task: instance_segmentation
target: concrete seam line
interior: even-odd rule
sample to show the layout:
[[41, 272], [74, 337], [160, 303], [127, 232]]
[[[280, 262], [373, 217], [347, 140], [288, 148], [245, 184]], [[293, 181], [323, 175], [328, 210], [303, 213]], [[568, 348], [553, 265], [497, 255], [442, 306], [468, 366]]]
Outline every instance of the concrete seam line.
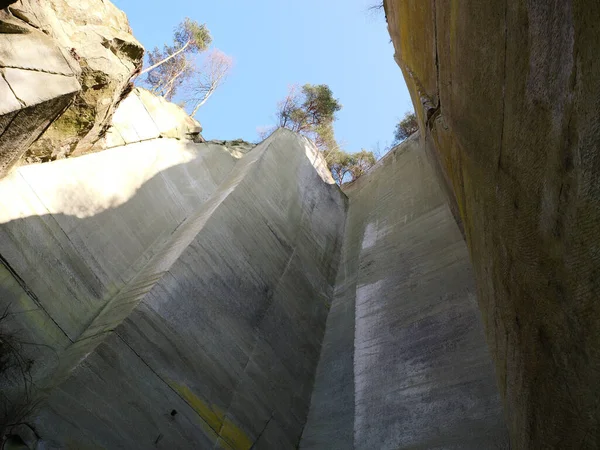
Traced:
[[[82, 256], [80, 252], [75, 244], [71, 239], [67, 233], [55, 217], [53, 213], [50, 212], [45, 203], [34, 188], [23, 175], [20, 171], [19, 174], [23, 180], [31, 190], [34, 195], [38, 200], [43, 207], [47, 212], [47, 214], [51, 219], [58, 227], [65, 236], [68, 241], [72, 246], [75, 252], [78, 256]], [[94, 277], [98, 284], [102, 285], [101, 281], [97, 274], [93, 271], [91, 269], [89, 265], [85, 263], [85, 266], [90, 272]], [[97, 264], [99, 265], [98, 261], [95, 258], [91, 253], [90, 255], [91, 259]]]
[[23, 109], [28, 107], [26, 103], [21, 99], [19, 98], [14, 90], [6, 78], [6, 77], [3, 71], [0, 71], [0, 74], [12, 93], [16, 99], [21, 105], [23, 108]]
[[34, 302], [50, 319], [57, 327], [67, 338], [72, 345], [73, 341], [68, 335], [41, 304], [36, 294], [31, 290], [23, 279], [19, 275], [16, 271], [4, 257], [1, 253], [0, 256], [0, 262], [9, 272], [25, 292]]

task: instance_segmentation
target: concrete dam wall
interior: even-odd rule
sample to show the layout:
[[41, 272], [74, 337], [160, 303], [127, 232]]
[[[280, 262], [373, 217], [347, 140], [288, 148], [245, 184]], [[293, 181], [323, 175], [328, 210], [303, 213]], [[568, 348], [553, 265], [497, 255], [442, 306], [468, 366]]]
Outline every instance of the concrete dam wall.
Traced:
[[223, 145], [159, 138], [77, 158], [21, 167], [0, 183], [5, 200], [0, 214], [1, 306], [9, 312], [8, 325], [26, 342], [24, 358], [31, 361], [31, 383], [24, 385], [16, 380], [2, 387], [13, 413], [32, 427], [37, 448], [207, 448], [243, 449], [344, 448], [507, 448], [505, 430], [491, 366], [474, 301], [472, 274], [463, 240], [416, 135], [394, 150], [368, 174], [342, 191], [333, 182], [320, 155], [305, 138], [282, 129], [243, 156]]
[[476, 303], [473, 276], [465, 243], [417, 135], [413, 136], [389, 153], [366, 174], [344, 189], [349, 201], [341, 263], [316, 376], [311, 408], [300, 448], [313, 449], [442, 449], [508, 449], [509, 445], [491, 361], [485, 341]]

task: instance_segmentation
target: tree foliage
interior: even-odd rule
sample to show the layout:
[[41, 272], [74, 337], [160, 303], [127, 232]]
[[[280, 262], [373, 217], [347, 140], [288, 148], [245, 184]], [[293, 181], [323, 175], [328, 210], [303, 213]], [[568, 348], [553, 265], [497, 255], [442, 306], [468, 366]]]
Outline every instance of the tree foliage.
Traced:
[[205, 51], [212, 42], [212, 38], [208, 29], [205, 24], [199, 24], [187, 17], [183, 22], [175, 28], [172, 46], [165, 44], [161, 50], [157, 47], [148, 53], [148, 66], [142, 73], [147, 73], [145, 83], [155, 94], [160, 95], [171, 101], [178, 92], [185, 91], [184, 104], [192, 104], [192, 117], [225, 80], [233, 64], [232, 58], [217, 50], [208, 53], [199, 67], [195, 56]]
[[292, 86], [284, 100], [279, 104], [277, 114], [278, 125], [304, 135], [313, 140], [321, 150], [326, 152], [335, 150], [337, 146], [334, 135], [333, 126], [335, 115], [342, 107], [338, 100], [334, 98], [331, 89], [326, 85], [317, 85], [305, 84], [303, 87]]
[[[373, 152], [365, 150], [355, 153], [349, 153], [341, 149], [335, 137], [334, 126], [336, 113], [343, 108], [338, 99], [334, 98], [333, 94], [329, 86], [324, 84], [318, 85], [305, 84], [301, 87], [297, 85], [290, 87], [288, 94], [284, 100], [279, 103], [276, 116], [279, 127], [283, 127], [302, 134], [312, 140], [323, 155], [335, 181], [340, 185], [346, 182], [354, 180], [363, 174], [377, 161]], [[266, 128], [260, 131], [260, 138], [264, 138], [274, 130]]]
[[374, 153], [363, 149], [359, 152], [354, 153], [350, 153], [340, 150], [335, 151], [328, 162], [329, 167], [332, 173], [334, 179], [338, 185], [342, 185], [345, 182], [350, 182], [355, 180], [367, 172], [369, 168], [375, 164], [376, 160]]
[[419, 130], [417, 118], [414, 113], [406, 112], [404, 118], [399, 121], [399, 122], [396, 126], [394, 134], [394, 145], [398, 144], [407, 138], [414, 133]]
[[[291, 87], [285, 99], [279, 103], [276, 115], [279, 127], [283, 127], [302, 134], [312, 140], [322, 153], [335, 181], [340, 185], [348, 181], [353, 181], [367, 171], [376, 161], [374, 154], [366, 150], [355, 153], [348, 153], [341, 149], [335, 137], [334, 126], [336, 113], [343, 108], [338, 99], [334, 98], [333, 94], [329, 86], [324, 84], [318, 85], [305, 84], [301, 87], [296, 85]], [[265, 129], [259, 134], [264, 138], [273, 130]]]

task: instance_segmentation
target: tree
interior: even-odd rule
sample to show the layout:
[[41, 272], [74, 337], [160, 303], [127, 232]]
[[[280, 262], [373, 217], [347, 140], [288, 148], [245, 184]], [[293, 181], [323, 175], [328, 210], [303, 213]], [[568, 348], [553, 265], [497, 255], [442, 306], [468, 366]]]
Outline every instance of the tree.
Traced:
[[404, 140], [417, 131], [419, 128], [417, 119], [414, 113], [407, 112], [404, 117], [396, 126], [394, 136], [394, 145], [398, 144]]
[[331, 89], [326, 84], [316, 85], [306, 84], [302, 87], [292, 86], [284, 100], [279, 104], [277, 114], [278, 125], [304, 135], [313, 140], [321, 151], [328, 152], [334, 151], [338, 147], [334, 136], [333, 123], [336, 118], [335, 113], [342, 109], [342, 105], [333, 96]]
[[367, 172], [367, 170], [375, 164], [376, 160], [375, 155], [371, 152], [364, 149], [356, 153], [349, 153], [339, 150], [333, 152], [329, 161], [328, 160], [328, 165], [337, 184], [341, 186], [346, 181], [354, 181]]
[[177, 90], [195, 73], [194, 66], [191, 56], [206, 50], [212, 41], [210, 33], [205, 24], [199, 24], [187, 17], [183, 22], [178, 25], [174, 32], [174, 40], [173, 45], [165, 45], [161, 51], [158, 47], [148, 53], [149, 66], [140, 73], [147, 74], [145, 82], [153, 92], [163, 96], [169, 101], [173, 98]]
[[[342, 150], [336, 140], [333, 124], [336, 119], [336, 114], [342, 107], [338, 100], [334, 98], [331, 90], [326, 84], [318, 85], [305, 84], [302, 88], [296, 85], [290, 88], [285, 99], [279, 103], [276, 115], [279, 127], [283, 127], [302, 134], [312, 140], [323, 155], [335, 181], [340, 185], [347, 181], [353, 181], [367, 171], [376, 161], [375, 155], [371, 152], [365, 150], [355, 153], [349, 153]], [[263, 128], [259, 132], [262, 138], [266, 137], [273, 129]]]
[[331, 157], [329, 163], [328, 161], [328, 166], [336, 183], [341, 186], [342, 185], [347, 174], [351, 173], [351, 168], [354, 163], [352, 156], [348, 153], [339, 150], [331, 153]]
[[376, 162], [375, 156], [372, 152], [362, 149], [361, 151], [356, 153], [352, 154], [352, 166], [350, 167], [350, 171], [352, 175], [352, 180], [355, 180], [361, 176], [369, 170]]
[[215, 49], [207, 55], [203, 64], [192, 82], [191, 93], [192, 100], [195, 104], [190, 115], [193, 117], [199, 109], [226, 79], [233, 65], [233, 58], [220, 51]]

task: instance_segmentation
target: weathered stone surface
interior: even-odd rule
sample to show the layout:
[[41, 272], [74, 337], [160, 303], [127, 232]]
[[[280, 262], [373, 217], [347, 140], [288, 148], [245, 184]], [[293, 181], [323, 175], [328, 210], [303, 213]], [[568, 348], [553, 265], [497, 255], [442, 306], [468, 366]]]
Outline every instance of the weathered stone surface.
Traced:
[[166, 100], [162, 97], [156, 96], [144, 89], [140, 88], [136, 88], [135, 93], [140, 99], [150, 116], [157, 126], [162, 137], [182, 139], [194, 139], [202, 130], [200, 123], [191, 117], [179, 106]]
[[24, 22], [15, 18], [5, 11], [0, 12], [0, 177], [6, 175], [32, 143], [44, 130], [69, 104], [80, 87], [77, 80], [78, 65], [70, 56], [63, 53], [55, 41]]
[[344, 189], [350, 199], [342, 255], [333, 302], [328, 319], [308, 420], [300, 447], [308, 449], [372, 449], [437, 448], [470, 449], [508, 448], [508, 438], [491, 359], [485, 340], [474, 293], [474, 284], [467, 248], [417, 136], [413, 136], [390, 153], [365, 175]]
[[192, 118], [180, 107], [141, 88], [135, 88], [119, 105], [111, 121], [111, 125], [107, 132], [105, 137], [96, 143], [93, 150], [97, 151], [122, 145], [153, 139], [160, 137], [190, 140], [197, 142], [203, 142], [201, 135], [202, 128], [199, 122]]
[[222, 140], [212, 140], [208, 142], [224, 146], [230, 150], [236, 157], [240, 158], [254, 148], [257, 145], [252, 143], [242, 140], [244, 139], [239, 139], [235, 140], [228, 140], [230, 141]]
[[[142, 65], [143, 48], [132, 35], [125, 14], [108, 1], [100, 0], [87, 0], [75, 2], [64, 0], [20, 0], [9, 8], [13, 15], [41, 30], [56, 41], [63, 52], [71, 54], [81, 66], [80, 80], [82, 89], [71, 107], [51, 125], [30, 149], [27, 155], [29, 161], [41, 161], [89, 152], [93, 145], [105, 132], [117, 104], [126, 94], [129, 89], [131, 78]], [[40, 52], [33, 47], [25, 52], [20, 48], [21, 58], [34, 65], [36, 60], [29, 52]]]
[[600, 108], [600, 59], [600, 5], [596, 0], [535, 2], [525, 0], [493, 2], [447, 0], [431, 1], [385, 0], [387, 18], [398, 61], [407, 81], [429, 151], [451, 186], [464, 228], [477, 280], [478, 299], [496, 366], [513, 448], [597, 448], [600, 444], [600, 416], [596, 408], [600, 400], [600, 302], [600, 258], [596, 249], [600, 230], [600, 127], [597, 113]]

